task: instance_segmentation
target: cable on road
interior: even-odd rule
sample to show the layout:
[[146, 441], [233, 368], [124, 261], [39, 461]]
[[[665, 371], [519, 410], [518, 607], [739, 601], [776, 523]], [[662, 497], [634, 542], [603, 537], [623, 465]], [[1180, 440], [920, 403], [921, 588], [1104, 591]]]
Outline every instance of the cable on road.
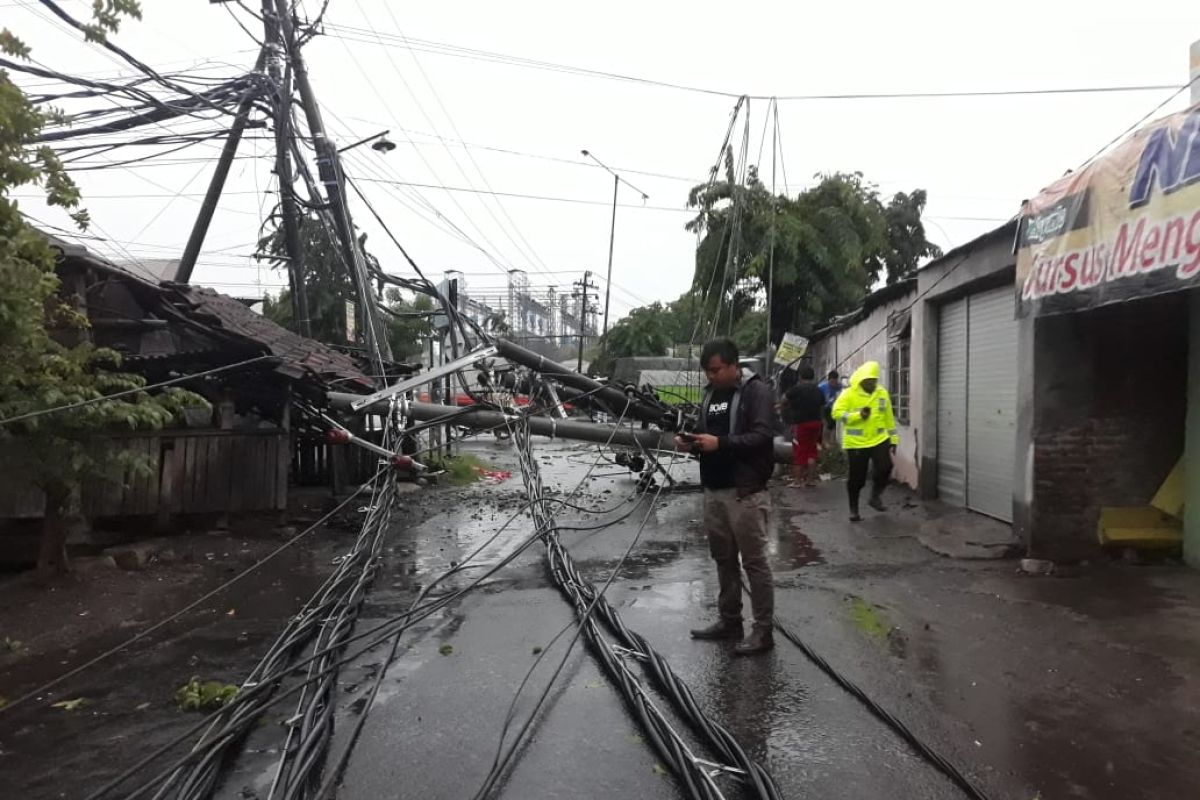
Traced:
[[[907, 743], [924, 759], [959, 787], [971, 800], [990, 800], [984, 790], [976, 785], [960, 770], [926, 743], [902, 722], [872, 699], [864, 690], [834, 667], [790, 628], [776, 618], [773, 627], [789, 641], [793, 643], [807, 658], [831, 679], [859, 701], [875, 716]], [[750, 595], [743, 580], [742, 591]]]
[[[576, 642], [582, 633], [594, 607], [594, 603], [582, 615], [578, 622], [574, 619], [562, 628], [544, 647], [527, 671], [514, 694], [503, 722], [492, 765], [481, 786], [474, 796], [474, 800], [482, 800], [488, 796], [503, 776], [523, 745], [525, 735], [535, 720], [567, 662]], [[556, 642], [574, 625], [578, 625], [575, 635], [568, 644], [563, 656], [506, 753], [503, 745], [514, 720], [517, 703], [536, 670]], [[563, 500], [556, 500], [560, 507], [573, 507], [570, 501], [582, 488], [605, 458], [603, 446], [597, 446], [598, 455], [573, 490]], [[649, 517], [661, 494], [660, 487], [631, 545], [626, 551], [604, 585], [603, 592], [617, 575], [638, 541]], [[510, 429], [521, 460], [523, 476], [528, 474], [526, 461], [532, 463], [527, 431], [523, 430], [518, 434]], [[619, 523], [636, 511], [649, 487], [648, 483], [643, 491], [635, 492], [632, 508], [629, 512], [615, 520], [608, 521], [597, 527], [607, 528]], [[614, 436], [628, 410], [628, 403], [613, 429]], [[556, 527], [544, 531], [544, 536], [561, 529]], [[611, 444], [611, 437], [605, 446]]]
[[[176, 796], [189, 798], [204, 797], [211, 793], [221, 755], [240, 740], [261, 713], [278, 702], [297, 693], [304, 693], [303, 702], [307, 709], [313, 702], [307, 696], [309, 687], [315, 684], [328, 685], [339, 669], [365, 653], [389, 641], [422, 620], [464, 596], [508, 564], [540, 539], [545, 530], [538, 529], [503, 559], [462, 589], [414, 608], [362, 633], [344, 637], [338, 644], [316, 644], [316, 650], [309, 658], [289, 664], [281, 661], [281, 654], [294, 650], [311, 633], [314, 621], [322, 622], [330, 618], [329, 603], [315, 603], [317, 597], [327, 596], [340, 581], [337, 574], [333, 575], [301, 611], [262, 660], [233, 701], [132, 767], [90, 796], [89, 800], [104, 796], [207, 725], [209, 729], [193, 749], [139, 788], [125, 796], [131, 800], [157, 787], [154, 797], [162, 797], [167, 788], [175, 783], [186, 765], [196, 763], [186, 784]], [[318, 721], [296, 745], [305, 751], [304, 771], [314, 769], [328, 740], [327, 732], [331, 717], [306, 713], [294, 717]], [[533, 504], [544, 501], [557, 502], [547, 497], [536, 497], [521, 507], [470, 557], [434, 581], [434, 585], [464, 568]], [[276, 694], [278, 683], [299, 669], [318, 663], [305, 680], [283, 692]], [[334, 662], [328, 661], [350, 644], [369, 639], [369, 644]], [[371, 524], [370, 514], [363, 530]], [[371, 507], [378, 505], [373, 497]], [[348, 759], [349, 749], [342, 755]]]
[[31, 691], [0, 707], [0, 715], [4, 714], [75, 676], [95, 666], [113, 655], [126, 649], [196, 608], [254, 572], [310, 534], [339, 512], [362, 492], [364, 485], [320, 519], [282, 544], [269, 554], [193, 602], [108, 650]]
[[[601, 634], [596, 622], [598, 616], [624, 645], [623, 649], [643, 661], [659, 688], [671, 701], [674, 708], [721, 758], [740, 772], [753, 796], [773, 799], [781, 797], [769, 773], [750, 758], [728, 731], [707, 717], [687, 687], [675, 674], [668, 664], [644, 639], [627, 628], [599, 590], [580, 575], [573, 561], [560, 542], [556, 527], [545, 510], [535, 507], [535, 518], [544, 518], [550, 530], [544, 537], [549, 568], [555, 584], [577, 610], [579, 631], [621, 692], [652, 744], [692, 798], [718, 798], [723, 796], [712, 777], [655, 705], [626, 666], [622, 655]], [[518, 431], [514, 435], [527, 492], [532, 496], [544, 496], [538, 464], [533, 457], [527, 431]], [[501, 775], [493, 769], [476, 799], [486, 797]], [[509, 760], [516, 751], [516, 743], [533, 722], [532, 714], [510, 751]]]

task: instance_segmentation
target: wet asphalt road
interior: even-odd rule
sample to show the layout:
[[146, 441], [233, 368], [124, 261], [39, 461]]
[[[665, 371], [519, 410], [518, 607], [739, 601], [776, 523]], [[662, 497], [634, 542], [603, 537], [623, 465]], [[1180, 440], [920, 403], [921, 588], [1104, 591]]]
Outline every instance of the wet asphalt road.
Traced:
[[[584, 575], [598, 585], [608, 578], [635, 536], [638, 541], [607, 593], [629, 626], [644, 635], [664, 654], [712, 717], [724, 723], [773, 775], [786, 797], [869, 798], [877, 797], [956, 798], [962, 794], [909, 751], [908, 747], [782, 639], [767, 657], [734, 658], [728, 643], [695, 642], [687, 629], [708, 622], [715, 613], [715, 579], [698, 518], [698, 493], [663, 494], [655, 504], [648, 499], [629, 519], [605, 530], [563, 533], [563, 540]], [[406, 637], [401, 656], [390, 668], [337, 795], [344, 800], [371, 800], [382, 797], [465, 798], [474, 795], [494, 758], [507, 708], [538, 651], [572, 620], [573, 612], [543, 572], [541, 548], [535, 547], [477, 591]], [[674, 778], [666, 774], [623, 703], [582, 643], [577, 643], [500, 795], [513, 798], [680, 797]], [[506, 518], [520, 498], [521, 479], [516, 475], [500, 486], [451, 492], [445, 512], [397, 535], [388, 567], [390, 577], [381, 578], [364, 615], [365, 624], [403, 608], [421, 584], [473, 550]], [[563, 512], [561, 525], [589, 526], [627, 511], [634, 484], [631, 475], [612, 476], [612, 466], [600, 466], [578, 501], [621, 509], [609, 515]], [[798, 581], [804, 569], [824, 559], [787, 521], [787, 509], [778, 509], [773, 559], [780, 583]], [[596, 450], [540, 442], [537, 449], [547, 485], [569, 491], [589, 469]], [[520, 726], [566, 650], [570, 632], [545, 656], [515, 712]], [[524, 518], [478, 559], [489, 564], [529, 535], [531, 522]], [[355, 668], [347, 669], [343, 684], [348, 710], [368, 686], [355, 684]], [[226, 785], [264, 789], [267, 773], [247, 771]], [[480, 455], [502, 463], [512, 458], [503, 444], [481, 447]], [[781, 615], [800, 623], [810, 616], [791, 606], [781, 594]], [[361, 660], [364, 677], [381, 661], [382, 651]], [[680, 479], [695, 481], [695, 466], [682, 464], [674, 470]], [[721, 778], [730, 798], [740, 796], [735, 779]], [[346, 710], [340, 728], [344, 730], [354, 711]]]
[[[889, 511], [853, 526], [844, 519], [844, 483], [833, 482], [813, 491], [773, 488], [770, 549], [777, 587], [777, 617], [996, 800], [1153, 800], [1192, 797], [1200, 780], [1200, 725], [1200, 580], [1186, 568], [1095, 564], [1053, 580], [1020, 576], [1011, 561], [959, 561], [936, 556], [919, 543], [917, 534], [945, 509], [920, 507], [901, 488], [889, 490]], [[663, 494], [639, 535], [640, 512], [603, 531], [563, 532], [563, 540], [585, 577], [602, 585], [636, 536], [636, 544], [607, 592], [626, 622], [664, 654], [712, 718], [722, 722], [770, 772], [787, 798], [947, 800], [966, 796], [783, 638], [766, 657], [734, 659], [727, 643], [695, 642], [686, 633], [715, 616], [715, 576], [699, 523], [698, 493]], [[574, 616], [548, 579], [536, 546], [461, 601], [406, 633], [339, 787], [339, 800], [406, 798], [461, 800], [474, 796], [493, 761], [507, 710], [535, 656]], [[577, 644], [497, 797], [522, 798], [680, 797], [675, 779], [663, 771], [620, 697], [582, 644]], [[519, 477], [503, 483], [442, 491], [440, 513], [414, 526], [398, 515], [383, 569], [361, 618], [366, 626], [403, 611], [423, 585], [483, 542], [524, 500]], [[227, 780], [222, 798], [266, 797], [279, 719], [271, 719]], [[594, 460], [595, 449], [541, 441], [535, 445], [547, 485], [570, 490]], [[377, 649], [343, 672], [335, 756], [385, 651]], [[628, 511], [634, 480], [603, 465], [576, 502]], [[570, 632], [544, 658], [515, 711], [519, 726], [560, 660]], [[482, 554], [480, 563], [492, 564], [531, 533], [525, 518]], [[504, 469], [514, 463], [508, 445], [472, 445], [476, 454]], [[605, 514], [561, 513], [560, 525], [595, 526]], [[984, 523], [968, 514], [960, 522], [964, 539]], [[721, 778], [730, 798], [742, 796], [735, 779]], [[680, 466], [678, 476], [695, 481], [695, 467]]]
[[[1138, 566], [1100, 561], [1060, 570], [1051, 578], [1024, 577], [1013, 562], [943, 559], [920, 544], [933, 530], [941, 541], [987, 541], [985, 519], [913, 501], [902, 488], [888, 490], [889, 511], [853, 526], [844, 519], [844, 482], [831, 482], [813, 491], [772, 488], [771, 550], [777, 585], [777, 616], [997, 800], [1158, 800], [1196, 797], [1200, 766], [1200, 575], [1175, 563]], [[699, 523], [699, 494], [664, 494], [639, 537], [640, 512], [604, 531], [563, 533], [563, 539], [587, 579], [602, 584], [637, 537], [608, 594], [626, 621], [665, 655], [705, 708], [768, 767], [787, 798], [956, 798], [964, 795], [783, 639], [766, 658], [734, 659], [727, 644], [693, 642], [686, 630], [714, 618], [715, 579]], [[236, 679], [247, 671], [352, 540], [358, 517], [351, 513], [343, 531], [325, 531], [157, 638], [73, 680], [42, 701], [8, 716], [0, 727], [0, 797], [80, 798], [195, 721], [175, 708], [173, 692], [189, 674]], [[468, 596], [407, 632], [340, 786], [339, 798], [471, 798], [491, 765], [508, 705], [539, 649], [574, 618], [567, 604], [549, 582], [535, 547]], [[502, 798], [676, 797], [679, 793], [590, 653], [577, 645], [500, 792]], [[485, 540], [525, 499], [519, 476], [505, 482], [406, 494], [391, 526], [379, 574], [362, 612], [360, 631], [404, 612], [422, 587]], [[216, 795], [241, 800], [265, 797], [294, 702], [283, 702], [261, 718]], [[341, 671], [333, 757], [339, 754], [386, 651], [378, 647]], [[72, 649], [21, 662], [22, 678], [10, 669], [9, 695], [126, 637], [115, 629]], [[536, 447], [548, 485], [572, 488], [593, 461], [595, 450], [538, 440]], [[629, 511], [634, 481], [626, 473], [597, 475], [575, 502]], [[515, 711], [523, 722], [564, 651], [565, 640], [548, 653]], [[492, 564], [530, 534], [524, 519], [481, 555], [480, 564]], [[470, 448], [500, 469], [515, 464], [509, 445], [488, 442]], [[212, 583], [256, 557], [245, 548], [206, 574]], [[67, 714], [48, 705], [53, 699], [88, 697], [87, 712]], [[594, 525], [615, 515], [562, 513], [561, 525]], [[195, 597], [190, 584], [157, 602], [169, 609]], [[163, 581], [192, 564], [148, 570], [146, 580]], [[138, 610], [133, 625], [160, 612], [157, 605]], [[479, 569], [455, 578], [449, 587], [464, 585]], [[730, 797], [740, 796], [736, 782], [724, 779]], [[680, 476], [694, 481], [694, 467], [681, 467]]]

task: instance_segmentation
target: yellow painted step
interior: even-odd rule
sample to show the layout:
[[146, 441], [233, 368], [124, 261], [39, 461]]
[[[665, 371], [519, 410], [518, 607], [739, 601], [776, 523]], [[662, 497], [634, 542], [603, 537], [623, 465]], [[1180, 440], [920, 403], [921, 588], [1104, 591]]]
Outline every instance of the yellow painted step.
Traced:
[[1152, 506], [1138, 507], [1102, 507], [1098, 527], [1098, 536], [1101, 544], [1141, 548], [1170, 548], [1182, 546], [1182, 522]]

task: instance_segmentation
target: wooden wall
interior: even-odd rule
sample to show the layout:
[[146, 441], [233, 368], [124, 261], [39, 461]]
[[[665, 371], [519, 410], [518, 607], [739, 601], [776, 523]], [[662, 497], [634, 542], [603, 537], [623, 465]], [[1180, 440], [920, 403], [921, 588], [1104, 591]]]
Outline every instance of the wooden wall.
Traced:
[[[260, 431], [203, 430], [199, 431], [165, 431], [157, 433], [110, 437], [98, 442], [96, 446], [124, 450], [138, 457], [150, 467], [144, 474], [129, 474], [123, 481], [97, 481], [84, 486], [82, 499], [85, 516], [98, 517], [232, 512], [286, 509], [288, 477], [292, 451], [289, 433], [276, 430]], [[35, 487], [10, 484], [0, 487], [0, 518], [40, 518], [44, 512], [44, 496]]]

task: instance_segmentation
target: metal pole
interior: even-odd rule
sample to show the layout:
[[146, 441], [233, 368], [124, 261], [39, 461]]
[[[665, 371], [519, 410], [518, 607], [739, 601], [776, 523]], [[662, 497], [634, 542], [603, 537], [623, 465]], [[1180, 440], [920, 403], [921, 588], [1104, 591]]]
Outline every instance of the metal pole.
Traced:
[[275, 0], [277, 14], [294, 73], [316, 152], [319, 176], [324, 187], [349, 270], [349, 276], [357, 301], [359, 318], [364, 322], [366, 345], [378, 374], [385, 374], [382, 361], [388, 349], [387, 341], [376, 328], [378, 315], [374, 313], [366, 267], [356, 240], [343, 188], [339, 157], [336, 146], [328, 137], [308, 75], [307, 68], [297, 43], [287, 0]]
[[608, 260], [602, 337], [603, 346], [606, 350], [607, 344], [603, 338], [607, 334], [609, 322], [609, 308], [611, 291], [615, 236], [615, 225], [617, 210], [618, 193], [620, 182], [620, 177], [614, 174], [614, 186], [612, 212], [610, 230], [610, 239]]
[[289, 60], [286, 69], [281, 69], [284, 51], [279, 21], [272, 12], [273, 0], [263, 0], [263, 16], [266, 45], [270, 52], [267, 64], [269, 74], [278, 89], [274, 106], [275, 170], [278, 179], [285, 248], [288, 258], [288, 272], [293, 311], [297, 332], [308, 338], [312, 338], [311, 319], [308, 303], [305, 274], [305, 254], [301, 240], [299, 207], [296, 199], [292, 166], [292, 141], [293, 129], [291, 113], [292, 87], [292, 68]]
[[[441, 432], [436, 428], [430, 428], [430, 451], [435, 453], [440, 451], [440, 442]], [[429, 338], [429, 362], [431, 370], [437, 366], [436, 361], [434, 337], [431, 330]], [[431, 399], [437, 396], [437, 383], [436, 381], [430, 385], [430, 395]], [[414, 393], [414, 397], [420, 396]]]
[[663, 409], [628, 396], [619, 388], [591, 378], [519, 345], [504, 339], [497, 339], [494, 343], [500, 356], [571, 388], [591, 394], [613, 414], [619, 416], [627, 406], [626, 417], [657, 424], [663, 422], [665, 413]]
[[[546, 416], [528, 416], [529, 429], [534, 435], [622, 446], [674, 451], [673, 433], [639, 428], [627, 425], [617, 426], [573, 420], [562, 420]], [[449, 405], [415, 402], [408, 404], [407, 413], [414, 421], [437, 421], [454, 414], [454, 424], [478, 430], [498, 429], [521, 418], [503, 412], [480, 409], [465, 411]], [[350, 403], [359, 395], [331, 392], [327, 395], [334, 409], [350, 409]], [[773, 451], [777, 463], [791, 463], [792, 452], [790, 443], [777, 442]], [[389, 402], [380, 400], [377, 404], [363, 408], [359, 413], [386, 413]]]
[[[447, 376], [442, 387], [442, 401], [448, 405], [456, 405], [453, 399], [456, 393], [454, 389], [454, 382], [451, 376]], [[448, 421], [443, 428], [446, 457], [451, 457], [453, 453], [452, 448], [452, 426]], [[441, 366], [447, 362], [446, 351], [446, 333], [441, 333], [439, 339], [439, 360]]]
[[[770, 234], [767, 287], [766, 339], [765, 376], [769, 381], [772, 374], [773, 355], [772, 344], [773, 281], [773, 271], [778, 209], [776, 190], [776, 164], [778, 147], [777, 142], [777, 123], [772, 132], [773, 150], [772, 155], [771, 192], [771, 208], [772, 216]], [[774, 108], [777, 122], [777, 104]]]
[[[174, 276], [175, 281], [182, 283], [189, 282], [225, 185], [226, 180], [248, 121], [253, 102], [257, 95], [257, 89], [249, 88], [240, 102], [205, 195]], [[261, 71], [266, 60], [266, 47], [260, 51], [254, 68], [256, 72]]]
[[585, 324], [587, 309], [587, 291], [590, 278], [590, 271], [585, 271], [584, 276], [583, 284], [581, 288], [581, 302], [579, 308], [579, 328], [577, 370], [578, 373], [582, 373], [583, 361], [584, 339], [586, 328]]

